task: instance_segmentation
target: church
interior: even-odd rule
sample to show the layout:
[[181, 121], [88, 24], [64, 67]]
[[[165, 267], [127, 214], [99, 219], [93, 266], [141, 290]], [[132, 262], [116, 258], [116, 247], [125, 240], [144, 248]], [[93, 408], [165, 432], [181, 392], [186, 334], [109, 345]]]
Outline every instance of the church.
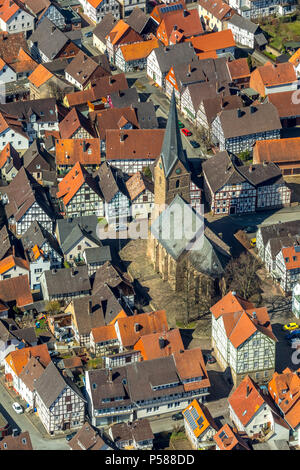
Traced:
[[200, 212], [201, 196], [201, 190], [196, 184], [185, 152], [182, 143], [178, 120], [175, 97], [174, 92], [171, 101], [169, 114], [161, 152], [153, 167], [154, 191], [154, 208], [148, 240], [147, 254], [154, 266], [155, 271], [160, 273], [163, 279], [167, 281], [173, 290], [178, 292], [187, 288], [196, 303], [200, 295], [214, 296], [224, 292], [224, 282], [223, 277], [225, 268], [231, 257], [230, 247], [205, 224], [204, 219]]

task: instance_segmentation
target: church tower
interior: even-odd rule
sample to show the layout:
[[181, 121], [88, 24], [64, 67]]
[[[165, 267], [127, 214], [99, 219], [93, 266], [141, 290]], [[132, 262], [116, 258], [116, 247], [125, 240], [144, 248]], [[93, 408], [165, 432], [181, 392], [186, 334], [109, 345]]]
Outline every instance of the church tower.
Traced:
[[167, 124], [160, 156], [155, 163], [154, 168], [154, 199], [157, 216], [162, 210], [157, 211], [158, 206], [169, 205], [177, 194], [181, 196], [187, 203], [190, 203], [190, 190], [191, 174], [189, 164], [184, 150], [182, 145], [182, 141], [178, 122], [178, 118], [176, 106], [175, 94], [173, 90]]

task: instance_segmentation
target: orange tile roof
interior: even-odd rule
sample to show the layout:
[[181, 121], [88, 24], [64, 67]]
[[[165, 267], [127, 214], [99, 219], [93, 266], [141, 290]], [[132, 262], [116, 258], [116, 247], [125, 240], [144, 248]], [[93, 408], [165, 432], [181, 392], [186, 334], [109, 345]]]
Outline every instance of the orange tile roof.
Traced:
[[273, 333], [267, 309], [265, 307], [255, 308], [253, 304], [230, 292], [212, 307], [211, 306], [211, 311], [215, 318], [223, 317], [224, 326], [227, 337], [233, 346], [237, 348], [255, 333], [260, 332], [274, 341], [278, 341]]
[[104, 326], [91, 329], [91, 333], [93, 337], [95, 343], [98, 343], [115, 339], [117, 339], [117, 336], [114, 325], [106, 325], [108, 326]]
[[196, 54], [199, 60], [208, 59], [208, 58], [217, 59], [218, 57], [216, 51], [208, 51], [206, 52], [198, 53]]
[[5, 61], [1, 58], [0, 59], [0, 70], [1, 70], [7, 65]]
[[37, 259], [41, 257], [41, 256], [44, 257], [44, 253], [43, 250], [40, 249], [38, 245], [35, 244], [32, 249], [34, 259]]
[[100, 139], [96, 138], [90, 139], [57, 139], [55, 145], [55, 156], [57, 165], [67, 165], [71, 166], [76, 164], [78, 162], [83, 165], [100, 165], [101, 161], [101, 146]]
[[266, 87], [281, 85], [297, 81], [296, 73], [293, 65], [290, 63], [271, 64], [272, 63], [268, 62], [263, 66], [259, 67], [252, 73], [258, 73], [260, 76], [263, 83]]
[[[166, 7], [166, 4], [165, 3], [159, 4], [158, 5], [154, 7], [150, 15], [157, 23], [160, 23], [164, 17], [170, 15], [175, 14], [173, 13], [177, 11], [172, 10], [168, 11], [162, 11], [163, 8]], [[173, 7], [177, 5], [182, 5], [183, 9], [182, 7], [181, 12], [186, 6], [185, 2], [183, 0], [181, 1], [173, 2], [172, 5]]]
[[175, 329], [162, 333], [156, 333], [144, 335], [140, 338], [134, 346], [134, 349], [141, 352], [141, 354], [144, 360], [149, 360], [154, 359], [165, 356], [169, 356], [175, 352], [179, 352], [180, 350], [184, 350], [184, 346], [182, 340], [179, 329]]
[[39, 64], [35, 70], [29, 75], [28, 79], [32, 84], [38, 88], [49, 80], [49, 79], [53, 77], [53, 75], [44, 65], [40, 64]]
[[27, 364], [31, 357], [39, 358], [39, 362], [45, 367], [51, 362], [51, 358], [49, 354], [47, 344], [37, 345], [38, 346], [29, 347], [13, 351], [7, 355], [5, 359], [7, 363], [13, 370], [18, 377], [23, 369]]
[[254, 415], [265, 403], [262, 393], [259, 388], [251, 378], [247, 375], [233, 392], [228, 399], [230, 405], [236, 415], [243, 426], [247, 425]]
[[24, 269], [29, 270], [29, 262], [20, 258], [18, 258], [12, 255], [10, 255], [0, 261], [0, 274], [4, 274], [5, 273], [12, 268], [17, 266]]
[[161, 310], [148, 313], [143, 313], [130, 316], [126, 318], [120, 318], [117, 322], [122, 343], [124, 347], [128, 347], [133, 346], [138, 340], [142, 336], [147, 334], [156, 333], [164, 333], [169, 330], [165, 310]]
[[159, 41], [156, 38], [146, 41], [137, 42], [137, 43], [121, 45], [120, 49], [124, 58], [126, 62], [140, 59], [149, 57], [148, 56], [152, 51], [152, 50], [159, 47]]
[[192, 43], [195, 50], [195, 52], [200, 52], [215, 51], [219, 49], [225, 49], [230, 47], [234, 47], [236, 44], [231, 30], [227, 29], [219, 32], [211, 33], [206, 34], [189, 39]]
[[0, 18], [5, 22], [7, 22], [20, 8], [16, 3], [10, 0], [1, 0], [0, 7]]
[[195, 381], [187, 383], [184, 383], [184, 387], [185, 391], [195, 390], [201, 388], [206, 388], [210, 387], [210, 381], [208, 377], [201, 348], [196, 348], [191, 349], [187, 350], [182, 350], [173, 353], [174, 359], [178, 373], [182, 381], [193, 378], [200, 377], [199, 381]]
[[38, 67], [38, 63], [21, 47], [18, 54], [17, 61], [11, 62], [10, 61], [10, 66], [12, 67], [14, 71], [19, 73], [22, 72], [28, 72], [37, 68]]
[[236, 446], [240, 444], [242, 446], [247, 450], [251, 450], [248, 446], [241, 438], [237, 433], [233, 432], [232, 428], [226, 422], [226, 424], [222, 426], [219, 430], [213, 437], [213, 438], [217, 445], [220, 451], [221, 450], [233, 450]]
[[115, 45], [121, 38], [130, 28], [130, 26], [121, 19], [114, 27], [106, 37], [107, 38], [109, 37], [112, 44], [113, 45]]
[[290, 57], [289, 62], [295, 66], [295, 68], [298, 64], [299, 66], [300, 60], [300, 48]]
[[280, 374], [274, 373], [272, 378], [268, 385], [268, 389], [271, 396], [284, 415], [284, 418], [290, 426], [294, 429], [299, 425], [300, 421], [300, 378], [294, 370], [294, 372], [287, 368]]
[[[183, 36], [186, 37], [196, 36], [203, 33], [203, 28], [197, 9], [192, 10], [178, 10], [174, 12], [170, 15], [166, 15], [161, 22], [157, 30], [157, 36], [166, 46], [169, 42], [179, 42]], [[177, 38], [176, 36], [178, 32], [179, 36]], [[174, 31], [174, 26], [177, 28]]]
[[284, 92], [272, 93], [268, 95], [268, 102], [273, 104], [277, 108], [278, 114], [281, 119], [285, 118], [290, 117], [294, 118], [296, 116], [300, 117], [300, 101], [297, 99], [293, 99], [293, 95], [294, 91], [288, 91]]
[[287, 270], [300, 268], [300, 247], [296, 247], [299, 248], [299, 251], [296, 251], [295, 246], [291, 246], [291, 247], [282, 248], [281, 252], [283, 256], [285, 265]]
[[[110, 129], [106, 131], [106, 161], [117, 160], [130, 159], [134, 160], [145, 159], [155, 160], [160, 154], [164, 137], [165, 129], [136, 129], [120, 130]], [[120, 135], [124, 135], [124, 139], [121, 142]], [[145, 146], [145, 142], [147, 142], [147, 146]]]
[[103, 0], [86, 0], [88, 4], [89, 3], [92, 7], [96, 8], [101, 4]]
[[57, 198], [62, 198], [65, 206], [69, 205], [68, 204], [83, 184], [87, 183], [91, 188], [92, 184], [91, 181], [93, 181], [91, 176], [78, 161], [58, 185], [58, 191], [56, 195]]
[[256, 141], [254, 148], [253, 159], [253, 163], [256, 164], [263, 163], [263, 161], [271, 161], [276, 163], [285, 162], [300, 162], [300, 137], [294, 137], [296, 138], [274, 139], [263, 141]]
[[227, 22], [228, 20], [227, 14], [230, 14], [230, 17], [234, 12], [234, 10], [227, 4], [221, 0], [214, 0], [214, 2], [209, 1], [205, 0], [198, 0], [198, 4], [203, 8], [209, 12], [216, 18], [221, 21], [226, 18]]
[[[7, 143], [3, 149], [0, 154], [0, 169], [2, 169], [6, 162], [9, 157], [15, 158], [20, 161], [20, 167], [22, 163], [18, 153], [14, 148], [10, 142], [8, 143]], [[17, 168], [18, 169], [21, 167]]]
[[[217, 427], [211, 415], [206, 407], [198, 402], [195, 398], [182, 412], [183, 416], [186, 421], [187, 425], [190, 425], [190, 420], [192, 420], [194, 425], [191, 429], [196, 438], [200, 436], [211, 427], [217, 432]], [[193, 410], [197, 413], [198, 417], [196, 420], [191, 412]], [[203, 419], [199, 421], [199, 418]], [[199, 422], [201, 423], [199, 426]], [[188, 420], [187, 415], [189, 418]]]

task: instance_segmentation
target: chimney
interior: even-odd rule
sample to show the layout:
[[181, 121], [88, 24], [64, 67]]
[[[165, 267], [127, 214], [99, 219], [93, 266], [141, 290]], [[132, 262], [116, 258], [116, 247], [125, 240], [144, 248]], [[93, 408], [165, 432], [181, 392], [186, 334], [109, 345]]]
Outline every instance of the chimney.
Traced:
[[56, 269], [54, 268], [51, 270], [52, 274], [55, 274], [56, 273]]
[[109, 79], [109, 85], [112, 85], [114, 81], [112, 76], [110, 76]]
[[255, 320], [256, 318], [256, 313], [254, 310], [252, 313], [252, 316]]
[[247, 385], [246, 392], [246, 399], [248, 397], [251, 391], [250, 387], [248, 386], [250, 385]]
[[188, 12], [187, 10], [183, 10], [183, 16], [186, 17], [187, 17], [189, 13]]
[[257, 108], [254, 106], [250, 106], [250, 113], [252, 114], [256, 112]]
[[242, 111], [239, 107], [237, 110], [237, 114], [238, 118], [242, 117]]
[[177, 29], [177, 25], [174, 25], [173, 28], [175, 32]]
[[17, 437], [19, 434], [19, 432], [17, 428], [14, 428], [12, 431], [12, 435], [13, 437]]
[[125, 140], [125, 136], [126, 134], [122, 132], [120, 134], [120, 142], [124, 142]]
[[139, 323], [135, 323], [134, 326], [134, 330], [136, 333], [140, 330], [140, 326]]
[[83, 143], [83, 152], [86, 152], [88, 147], [88, 146], [85, 140]]
[[73, 268], [71, 268], [71, 276], [74, 277], [75, 275], [75, 269]]
[[219, 91], [219, 83], [220, 82], [216, 81], [216, 92], [218, 95]]
[[221, 240], [223, 236], [223, 234], [221, 231], [219, 234], [218, 232], [218, 236]]
[[162, 349], [165, 347], [165, 341], [163, 337], [159, 337], [159, 348]]
[[92, 312], [92, 302], [90, 299], [88, 302], [88, 312], [91, 316]]
[[249, 173], [252, 173], [254, 170], [253, 165], [250, 165], [249, 168]]
[[193, 48], [193, 45], [191, 41], [188, 42], [190, 48]]
[[52, 33], [56, 30], [56, 26], [53, 25], [51, 28], [51, 34], [54, 34]]
[[190, 76], [191, 74], [191, 64], [188, 64], [188, 69], [187, 76]]
[[267, 166], [268, 164], [269, 163], [265, 160], [263, 160], [263, 166]]
[[108, 382], [111, 383], [112, 383], [112, 369], [110, 366], [108, 369]]
[[169, 49], [166, 45], [164, 48], [165, 53], [166, 52], [170, 51], [169, 50]]
[[232, 295], [235, 296], [236, 296], [236, 292], [234, 291], [232, 291]]

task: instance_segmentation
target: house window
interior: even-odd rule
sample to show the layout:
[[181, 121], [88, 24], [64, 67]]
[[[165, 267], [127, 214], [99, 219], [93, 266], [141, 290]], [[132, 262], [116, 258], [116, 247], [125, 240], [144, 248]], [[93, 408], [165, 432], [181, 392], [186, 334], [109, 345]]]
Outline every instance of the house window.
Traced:
[[65, 399], [65, 403], [69, 403], [71, 400], [71, 396], [66, 396]]

